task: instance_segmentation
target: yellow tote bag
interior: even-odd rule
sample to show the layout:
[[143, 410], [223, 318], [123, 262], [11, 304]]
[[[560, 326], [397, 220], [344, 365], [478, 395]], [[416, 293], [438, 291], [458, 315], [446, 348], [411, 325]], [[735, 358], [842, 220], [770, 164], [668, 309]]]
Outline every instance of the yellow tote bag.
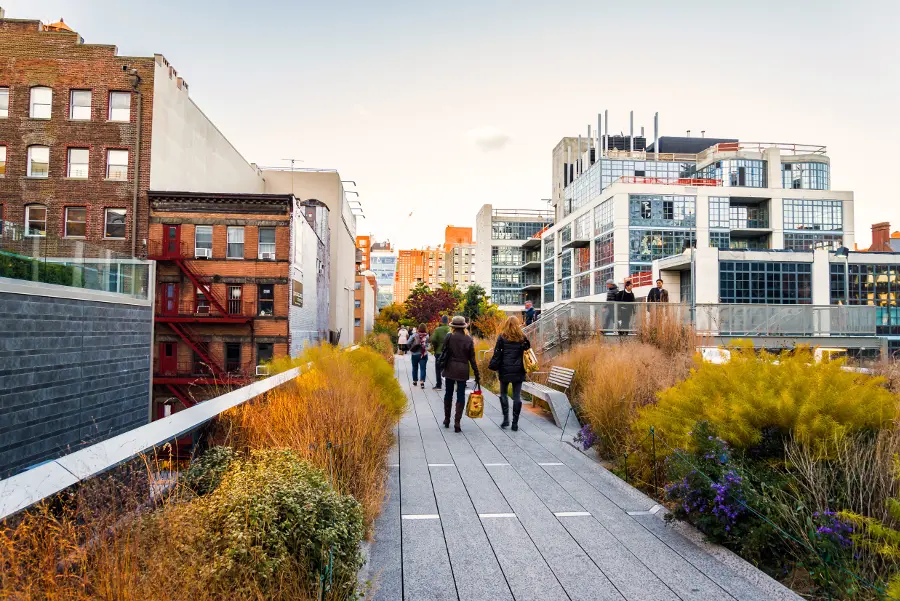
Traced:
[[480, 389], [476, 389], [469, 394], [466, 406], [466, 415], [471, 418], [475, 419], [483, 417], [484, 409], [484, 398]]
[[529, 348], [524, 352], [523, 357], [523, 361], [526, 372], [530, 373], [538, 370], [539, 366], [536, 355], [533, 350]]

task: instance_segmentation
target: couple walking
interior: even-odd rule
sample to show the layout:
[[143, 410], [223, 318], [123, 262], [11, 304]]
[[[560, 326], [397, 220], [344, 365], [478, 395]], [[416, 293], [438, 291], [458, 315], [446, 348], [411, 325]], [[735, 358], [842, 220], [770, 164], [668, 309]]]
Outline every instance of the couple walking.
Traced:
[[[461, 432], [460, 422], [465, 402], [465, 389], [471, 367], [477, 388], [480, 388], [480, 374], [476, 363], [473, 339], [466, 334], [465, 329], [468, 324], [463, 316], [456, 316], [450, 323], [451, 332], [444, 341], [442, 353], [437, 362], [442, 370], [446, 385], [444, 400], [444, 427], [449, 429], [454, 390], [456, 394], [456, 405], [454, 415], [454, 432]], [[524, 352], [530, 348], [530, 343], [522, 332], [521, 322], [514, 316], [507, 319], [497, 340], [489, 368], [498, 372], [500, 383], [500, 400], [503, 417], [502, 428], [510, 427], [509, 414], [508, 388], [512, 386], [513, 408], [512, 430], [518, 430], [518, 421], [522, 406], [521, 397], [521, 390], [525, 377]]]
[[449, 335], [450, 328], [448, 322], [448, 318], [443, 316], [441, 325], [435, 329], [431, 335], [428, 334], [426, 324], [422, 323], [409, 335], [404, 340], [403, 346], [407, 347], [411, 355], [413, 386], [421, 385], [421, 389], [425, 387], [428, 359], [428, 347], [436, 357], [434, 370], [435, 374], [435, 383], [434, 390], [440, 390], [442, 386], [442, 373], [440, 359], [445, 341]]

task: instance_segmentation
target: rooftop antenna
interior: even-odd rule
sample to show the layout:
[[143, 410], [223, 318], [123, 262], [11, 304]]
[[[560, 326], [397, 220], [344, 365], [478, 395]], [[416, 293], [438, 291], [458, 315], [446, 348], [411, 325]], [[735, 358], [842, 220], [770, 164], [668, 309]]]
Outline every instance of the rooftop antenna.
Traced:
[[291, 191], [292, 197], [294, 194], [294, 180], [293, 175], [295, 162], [306, 162], [300, 159], [290, 158], [284, 158], [280, 160], [286, 161], [290, 161], [291, 171]]

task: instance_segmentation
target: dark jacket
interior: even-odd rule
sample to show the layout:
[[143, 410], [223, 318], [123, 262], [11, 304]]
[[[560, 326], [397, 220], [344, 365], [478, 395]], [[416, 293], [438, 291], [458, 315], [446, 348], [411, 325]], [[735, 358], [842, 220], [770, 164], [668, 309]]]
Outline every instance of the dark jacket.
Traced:
[[445, 341], [443, 350], [439, 360], [442, 366], [443, 378], [465, 382], [469, 377], [469, 366], [472, 367], [476, 381], [480, 381], [480, 376], [475, 358], [474, 343], [472, 339], [461, 330], [452, 331]]
[[526, 309], [524, 314], [525, 318], [525, 325], [529, 325], [534, 322], [536, 310], [535, 312], [534, 306], [530, 308]]
[[492, 363], [496, 364], [499, 380], [503, 382], [521, 382], [525, 380], [526, 372], [523, 357], [524, 352], [530, 348], [530, 342], [526, 337], [522, 342], [507, 341], [504, 337], [500, 336], [497, 340], [492, 359]]
[[616, 301], [619, 293], [620, 292], [617, 286], [612, 287], [614, 288], [608, 288], [606, 299], [608, 302]]
[[669, 302], [669, 293], [665, 288], [661, 289], [654, 287], [649, 291], [647, 298], [647, 302], [660, 302], [665, 303]]
[[616, 296], [615, 300], [619, 302], [635, 302], [635, 297], [634, 293], [623, 289], [623, 290], [619, 291]]

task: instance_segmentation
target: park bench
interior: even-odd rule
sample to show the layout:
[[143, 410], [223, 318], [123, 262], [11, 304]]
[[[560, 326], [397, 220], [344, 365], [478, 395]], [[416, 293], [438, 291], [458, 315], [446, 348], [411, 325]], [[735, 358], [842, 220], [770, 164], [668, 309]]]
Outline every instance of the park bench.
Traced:
[[541, 399], [549, 405], [554, 420], [558, 427], [562, 428], [564, 433], [569, 418], [573, 410], [568, 395], [576, 370], [552, 365], [549, 372], [534, 372], [530, 375], [546, 375], [547, 384], [531, 381], [527, 381], [523, 383], [522, 391], [531, 395], [534, 403], [536, 399]]

